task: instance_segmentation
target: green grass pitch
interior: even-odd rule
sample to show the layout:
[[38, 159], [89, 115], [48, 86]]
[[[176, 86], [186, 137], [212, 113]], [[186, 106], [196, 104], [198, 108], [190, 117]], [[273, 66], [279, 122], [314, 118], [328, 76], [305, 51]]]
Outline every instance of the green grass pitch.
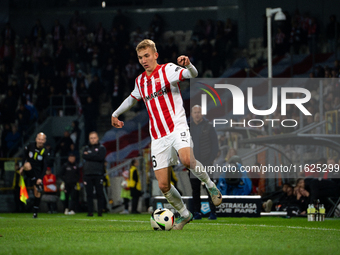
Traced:
[[277, 217], [247, 218], [219, 218], [215, 221], [210, 221], [206, 219], [195, 221], [189, 224], [181, 231], [155, 231], [150, 228], [150, 214], [135, 215], [104, 214], [101, 218], [96, 216], [89, 218], [84, 213], [67, 216], [60, 214], [48, 214], [40, 213], [38, 219], [33, 219], [31, 214], [0, 214], [0, 254], [85, 254], [194, 254], [286, 254], [340, 254], [340, 220], [327, 220], [323, 222], [309, 222], [304, 218], [294, 218], [288, 219]]

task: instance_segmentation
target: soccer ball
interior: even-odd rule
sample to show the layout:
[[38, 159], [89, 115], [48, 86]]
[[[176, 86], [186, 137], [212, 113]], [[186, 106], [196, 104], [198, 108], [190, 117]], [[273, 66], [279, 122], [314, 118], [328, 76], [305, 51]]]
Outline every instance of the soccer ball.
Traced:
[[159, 208], [152, 213], [150, 218], [151, 226], [154, 230], [163, 230], [167, 231], [171, 230], [174, 224], [175, 218], [174, 214], [168, 209], [163, 208]]

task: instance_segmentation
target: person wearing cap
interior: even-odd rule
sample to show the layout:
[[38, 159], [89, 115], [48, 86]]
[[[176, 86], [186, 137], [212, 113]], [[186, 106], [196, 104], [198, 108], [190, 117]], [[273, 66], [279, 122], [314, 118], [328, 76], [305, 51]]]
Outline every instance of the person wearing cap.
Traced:
[[[65, 190], [64, 188], [65, 196], [65, 203], [64, 205], [65, 209], [64, 214], [67, 215], [74, 215], [77, 203], [76, 189], [77, 183], [79, 180], [80, 176], [79, 169], [76, 163], [76, 156], [72, 153], [70, 153], [67, 161], [63, 166], [61, 172], [61, 179], [64, 181], [65, 185]], [[69, 198], [71, 198], [71, 201], [69, 201]]]

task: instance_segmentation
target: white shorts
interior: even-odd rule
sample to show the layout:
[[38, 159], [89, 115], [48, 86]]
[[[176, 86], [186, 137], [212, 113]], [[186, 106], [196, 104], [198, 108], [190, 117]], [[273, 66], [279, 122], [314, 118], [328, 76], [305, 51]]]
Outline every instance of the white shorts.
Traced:
[[189, 129], [184, 129], [177, 130], [175, 129], [172, 133], [168, 135], [152, 141], [151, 144], [151, 158], [153, 165], [154, 171], [171, 166], [178, 165], [178, 158], [177, 153], [180, 149], [188, 147], [192, 148], [193, 144], [190, 134]]

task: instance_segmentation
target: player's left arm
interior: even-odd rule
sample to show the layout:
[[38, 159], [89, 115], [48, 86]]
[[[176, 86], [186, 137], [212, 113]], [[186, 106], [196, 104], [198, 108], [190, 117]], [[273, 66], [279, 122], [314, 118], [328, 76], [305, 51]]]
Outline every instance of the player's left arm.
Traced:
[[186, 79], [193, 78], [197, 77], [198, 73], [197, 69], [195, 67], [190, 61], [189, 57], [187, 56], [182, 55], [178, 57], [177, 60], [178, 65], [185, 66], [186, 70], [185, 68], [182, 73], [182, 78]]

